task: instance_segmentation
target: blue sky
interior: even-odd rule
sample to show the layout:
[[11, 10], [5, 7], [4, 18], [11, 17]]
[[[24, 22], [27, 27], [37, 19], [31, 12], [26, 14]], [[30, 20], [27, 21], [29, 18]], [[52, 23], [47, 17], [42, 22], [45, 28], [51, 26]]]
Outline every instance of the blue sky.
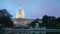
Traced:
[[23, 9], [25, 13], [25, 17], [28, 18], [42, 18], [42, 16], [46, 15], [53, 16], [60, 17], [60, 0], [0, 0], [0, 9], [7, 9], [8, 11], [13, 17], [14, 19], [16, 17], [16, 13], [19, 8], [19, 5], [22, 4]]

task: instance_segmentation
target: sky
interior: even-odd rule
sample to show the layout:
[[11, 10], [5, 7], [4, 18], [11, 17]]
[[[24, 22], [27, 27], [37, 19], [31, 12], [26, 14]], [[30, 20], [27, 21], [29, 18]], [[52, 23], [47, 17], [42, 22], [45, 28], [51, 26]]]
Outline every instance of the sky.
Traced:
[[7, 9], [8, 11], [13, 17], [14, 19], [16, 17], [16, 13], [19, 8], [20, 4], [22, 4], [23, 9], [25, 13], [25, 17], [28, 18], [41, 18], [45, 15], [51, 16], [60, 17], [60, 0], [0, 0], [0, 9]]

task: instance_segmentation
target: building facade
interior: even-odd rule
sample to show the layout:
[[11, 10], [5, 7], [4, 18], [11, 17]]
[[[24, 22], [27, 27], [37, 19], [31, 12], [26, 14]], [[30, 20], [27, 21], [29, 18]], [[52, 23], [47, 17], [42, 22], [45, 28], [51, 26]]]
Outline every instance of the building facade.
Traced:
[[[14, 20], [13, 18], [13, 23], [17, 25], [23, 26], [27, 26], [28, 25], [36, 19], [29, 19], [25, 18], [25, 14], [23, 9], [21, 5], [20, 6], [16, 14], [16, 18]], [[39, 22], [42, 23], [41, 19], [39, 19]]]

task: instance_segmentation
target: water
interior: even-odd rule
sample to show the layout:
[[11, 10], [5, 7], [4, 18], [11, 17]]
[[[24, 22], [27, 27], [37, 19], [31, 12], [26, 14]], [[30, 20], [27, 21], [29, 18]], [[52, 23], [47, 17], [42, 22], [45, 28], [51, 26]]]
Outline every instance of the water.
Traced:
[[38, 31], [40, 30], [36, 31], [32, 31], [34, 30], [30, 31], [5, 31], [1, 30], [0, 33], [1, 34], [60, 34], [60, 31]]

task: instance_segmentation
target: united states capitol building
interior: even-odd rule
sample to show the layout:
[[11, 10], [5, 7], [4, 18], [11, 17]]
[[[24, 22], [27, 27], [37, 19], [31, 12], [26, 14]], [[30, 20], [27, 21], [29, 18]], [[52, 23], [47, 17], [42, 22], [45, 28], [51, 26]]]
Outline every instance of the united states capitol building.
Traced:
[[[31, 19], [25, 18], [25, 14], [23, 9], [22, 6], [20, 6], [16, 14], [16, 18], [14, 20], [13, 18], [13, 23], [14, 23], [16, 27], [21, 26], [23, 26], [28, 27], [29, 23], [30, 24], [35, 20], [37, 19]], [[27, 30], [23, 29], [21, 30], [22, 34], [24, 32], [26, 32], [26, 34], [30, 34], [29, 33], [31, 34], [34, 33], [47, 33], [45, 31], [43, 32], [44, 31], [41, 32], [37, 30], [44, 30], [45, 28], [46, 27], [39, 28], [38, 24], [36, 24], [35, 28], [29, 27], [29, 30], [28, 28]], [[42, 20], [38, 18], [39, 19], [38, 22], [41, 23], [42, 23]], [[30, 32], [30, 30], [31, 30], [31, 31]]]
[[[16, 14], [16, 18], [12, 20], [14, 21], [13, 22], [15, 25], [26, 26], [28, 25], [36, 19], [31, 19], [25, 18], [25, 14], [23, 9], [21, 5], [20, 6]], [[39, 19], [39, 22], [42, 23], [41, 19]]]

